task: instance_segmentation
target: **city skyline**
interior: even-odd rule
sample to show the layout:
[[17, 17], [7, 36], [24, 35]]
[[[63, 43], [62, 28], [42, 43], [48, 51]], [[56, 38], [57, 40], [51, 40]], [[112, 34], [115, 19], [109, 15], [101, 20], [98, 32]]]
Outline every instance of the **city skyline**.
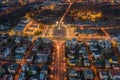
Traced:
[[0, 80], [120, 80], [120, 0], [0, 0]]

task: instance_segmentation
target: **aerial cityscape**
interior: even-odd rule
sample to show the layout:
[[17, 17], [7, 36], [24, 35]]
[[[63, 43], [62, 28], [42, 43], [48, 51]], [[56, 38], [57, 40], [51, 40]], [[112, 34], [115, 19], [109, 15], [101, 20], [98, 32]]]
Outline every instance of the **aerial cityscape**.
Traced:
[[0, 80], [120, 80], [120, 0], [0, 0]]

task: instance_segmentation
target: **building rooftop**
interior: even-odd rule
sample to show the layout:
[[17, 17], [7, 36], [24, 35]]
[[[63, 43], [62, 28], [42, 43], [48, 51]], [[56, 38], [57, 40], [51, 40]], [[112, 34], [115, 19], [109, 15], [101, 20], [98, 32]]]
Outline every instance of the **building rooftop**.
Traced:
[[85, 69], [84, 74], [86, 77], [89, 76], [94, 76], [93, 73], [93, 71], [91, 70], [86, 70]]
[[113, 76], [120, 76], [120, 70], [111, 69], [113, 70], [109, 70], [109, 73]]
[[104, 76], [108, 76], [108, 72], [106, 71], [100, 71], [101, 75]]
[[24, 26], [18, 26], [14, 28], [15, 33], [16, 32], [19, 31], [23, 31], [24, 30]]
[[40, 75], [40, 80], [45, 80], [45, 75], [46, 77], [45, 73], [41, 72]]

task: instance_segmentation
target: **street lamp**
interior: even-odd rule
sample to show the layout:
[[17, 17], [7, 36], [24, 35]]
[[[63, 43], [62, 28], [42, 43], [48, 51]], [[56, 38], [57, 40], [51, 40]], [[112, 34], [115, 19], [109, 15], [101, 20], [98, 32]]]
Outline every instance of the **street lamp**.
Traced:
[[57, 20], [56, 25], [57, 26], [59, 26], [59, 22]]
[[64, 23], [65, 22], [62, 22], [62, 26]]
[[60, 24], [57, 20], [56, 25], [56, 27], [57, 25], [59, 30], [60, 28]]
[[58, 25], [58, 21], [57, 20], [56, 25]]
[[53, 77], [55, 76], [51, 75], [50, 74], [50, 78], [53, 80]]

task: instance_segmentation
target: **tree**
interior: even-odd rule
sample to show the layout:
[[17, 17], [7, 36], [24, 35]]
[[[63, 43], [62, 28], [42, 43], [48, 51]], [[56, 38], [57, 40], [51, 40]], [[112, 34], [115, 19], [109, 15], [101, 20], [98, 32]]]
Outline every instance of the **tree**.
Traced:
[[28, 71], [27, 74], [28, 77], [31, 77], [32, 75], [32, 71]]
[[39, 29], [44, 29], [44, 28], [43, 24], [40, 24], [38, 25]]

